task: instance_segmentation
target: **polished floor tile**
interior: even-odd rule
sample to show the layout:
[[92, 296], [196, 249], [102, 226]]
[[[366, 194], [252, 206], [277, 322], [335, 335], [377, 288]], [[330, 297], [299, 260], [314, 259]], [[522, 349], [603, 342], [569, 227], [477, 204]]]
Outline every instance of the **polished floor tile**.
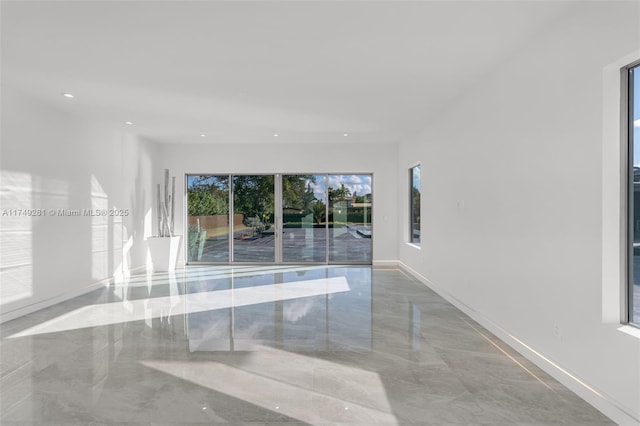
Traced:
[[416, 280], [398, 270], [365, 267], [279, 266], [212, 267], [198, 266], [171, 273], [135, 276], [91, 293], [3, 324], [0, 346], [0, 424], [5, 425], [195, 425], [217, 423], [241, 425], [313, 424], [408, 425], [596, 425], [613, 424], [603, 415]]

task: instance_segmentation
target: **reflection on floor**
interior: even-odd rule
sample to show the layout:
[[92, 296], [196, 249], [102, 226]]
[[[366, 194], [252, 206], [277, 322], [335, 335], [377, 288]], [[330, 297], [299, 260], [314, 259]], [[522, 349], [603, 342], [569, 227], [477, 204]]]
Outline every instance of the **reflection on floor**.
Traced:
[[420, 283], [400, 271], [367, 267], [284, 266], [224, 267], [190, 267], [173, 274], [141, 275], [2, 325], [0, 401], [1, 424], [141, 424], [360, 424], [364, 425], [435, 424], [611, 424], [601, 414]]

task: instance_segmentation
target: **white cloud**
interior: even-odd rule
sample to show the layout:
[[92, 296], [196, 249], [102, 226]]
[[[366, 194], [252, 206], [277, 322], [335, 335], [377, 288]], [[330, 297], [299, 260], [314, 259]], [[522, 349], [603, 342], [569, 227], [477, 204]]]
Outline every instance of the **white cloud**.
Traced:
[[326, 201], [326, 197], [325, 194], [326, 188], [324, 184], [324, 178], [322, 178], [322, 180], [315, 183], [314, 182], [310, 182], [308, 183], [312, 190], [315, 196], [318, 200]]
[[330, 175], [329, 177], [328, 186], [334, 188], [340, 188], [342, 184], [353, 194], [363, 195], [371, 193], [371, 176], [365, 175]]
[[634, 121], [634, 127], [640, 128], [640, 119], [638, 119]]
[[421, 166], [417, 166], [412, 169], [413, 171], [413, 177], [414, 185], [417, 183], [419, 185], [421, 178]]
[[335, 189], [339, 188], [344, 184], [346, 188], [348, 188], [351, 194], [364, 195], [372, 193], [372, 181], [371, 176], [365, 175], [329, 175], [326, 184], [324, 177], [320, 175], [316, 177], [316, 182], [308, 181], [306, 182], [311, 188], [316, 198], [326, 203], [325, 191], [328, 186]]

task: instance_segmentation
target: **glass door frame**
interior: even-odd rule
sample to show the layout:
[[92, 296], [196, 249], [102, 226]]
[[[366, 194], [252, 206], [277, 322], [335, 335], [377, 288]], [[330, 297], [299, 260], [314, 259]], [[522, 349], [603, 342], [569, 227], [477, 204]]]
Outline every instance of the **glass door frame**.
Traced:
[[[234, 173], [229, 175], [230, 188], [229, 193], [229, 225], [230, 229], [229, 240], [229, 259], [228, 264], [247, 265], [247, 264], [264, 265], [271, 265], [278, 264], [279, 258], [279, 242], [278, 219], [279, 213], [278, 200], [278, 188], [280, 179], [279, 174], [271, 173]], [[273, 176], [274, 182], [273, 194], [274, 198], [274, 211], [273, 215], [274, 237], [274, 261], [241, 261], [235, 260], [235, 240], [234, 236], [235, 204], [235, 186], [233, 179], [238, 176]]]
[[285, 241], [284, 214], [283, 210], [284, 206], [284, 195], [281, 191], [280, 198], [281, 205], [280, 208], [280, 233], [281, 237], [279, 247], [281, 264], [286, 265], [297, 265], [301, 264], [308, 265], [329, 265], [329, 238], [328, 223], [327, 225], [329, 211], [328, 194], [328, 188], [326, 183], [330, 174], [326, 173], [282, 173], [280, 180], [280, 190], [283, 191], [284, 184], [282, 184], [284, 176], [313, 176], [315, 177], [322, 176], [324, 180], [324, 192], [325, 198], [324, 202], [325, 206], [324, 213], [325, 220], [324, 233], [324, 261], [314, 261], [296, 260], [284, 261], [284, 255]]
[[[210, 173], [184, 173], [184, 185], [185, 191], [184, 196], [183, 213], [185, 219], [183, 225], [185, 238], [183, 240], [183, 245], [186, 265], [246, 265], [250, 264], [263, 265], [373, 265], [373, 239], [371, 239], [371, 252], [369, 261], [331, 261], [330, 256], [330, 240], [329, 223], [330, 205], [328, 180], [330, 176], [369, 176], [371, 181], [371, 195], [373, 195], [374, 179], [374, 174], [353, 172], [347, 173], [294, 173]], [[325, 180], [325, 257], [323, 262], [309, 261], [283, 261], [283, 195], [282, 176], [307, 175], [324, 176]], [[188, 261], [188, 230], [189, 226], [188, 203], [188, 180], [189, 176], [228, 176], [229, 185], [228, 206], [228, 261]], [[274, 176], [274, 213], [273, 217], [274, 235], [274, 261], [238, 261], [234, 259], [234, 219], [235, 211], [234, 204], [235, 186], [232, 179], [236, 176]], [[368, 215], [373, 216], [373, 205]], [[373, 221], [369, 225], [373, 233]]]

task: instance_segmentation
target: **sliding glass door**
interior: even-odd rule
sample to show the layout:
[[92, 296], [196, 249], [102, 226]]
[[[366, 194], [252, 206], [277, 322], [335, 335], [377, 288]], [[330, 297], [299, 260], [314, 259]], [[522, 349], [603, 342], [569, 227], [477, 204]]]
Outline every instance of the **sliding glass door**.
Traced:
[[326, 206], [326, 175], [283, 175], [282, 180], [282, 262], [308, 262], [325, 263], [327, 254]]
[[275, 239], [274, 216], [275, 209], [274, 200], [275, 182], [274, 175], [234, 175], [233, 183], [233, 262], [275, 262]]
[[230, 262], [229, 248], [229, 175], [187, 175], [187, 210], [188, 220], [186, 256], [188, 262]]
[[372, 255], [372, 238], [373, 232], [371, 224], [372, 214], [372, 175], [328, 175], [327, 190], [329, 202], [328, 212], [329, 218], [328, 225], [328, 263], [371, 263]]
[[188, 221], [187, 262], [228, 263], [242, 262], [265, 263], [355, 263], [370, 264], [372, 259], [372, 176], [368, 174], [349, 175], [313, 174], [290, 174], [286, 175], [187, 175], [187, 201]]

